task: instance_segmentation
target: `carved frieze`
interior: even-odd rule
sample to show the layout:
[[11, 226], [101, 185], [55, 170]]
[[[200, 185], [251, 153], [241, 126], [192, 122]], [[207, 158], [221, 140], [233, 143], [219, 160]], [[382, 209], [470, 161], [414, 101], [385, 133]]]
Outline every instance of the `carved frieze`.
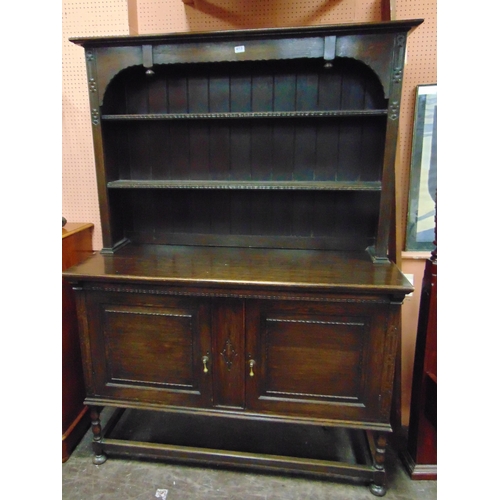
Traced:
[[98, 109], [94, 108], [93, 108], [91, 113], [92, 119], [92, 123], [93, 125], [97, 125], [99, 124], [99, 120], [100, 114]]
[[228, 370], [231, 370], [231, 368], [234, 362], [234, 358], [239, 355], [238, 354], [235, 349], [232, 343], [230, 338], [228, 337], [224, 343], [224, 347], [221, 353]]

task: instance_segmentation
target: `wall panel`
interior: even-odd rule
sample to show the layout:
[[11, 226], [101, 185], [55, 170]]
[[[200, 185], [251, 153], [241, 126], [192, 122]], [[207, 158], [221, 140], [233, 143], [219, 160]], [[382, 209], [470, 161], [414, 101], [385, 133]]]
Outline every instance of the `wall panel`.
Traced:
[[137, 0], [138, 24], [141, 33], [150, 33], [188, 31], [201, 31], [254, 28], [294, 26], [351, 22], [355, 19], [356, 5], [356, 0], [332, 0], [328, 1], [308, 0], [291, 1], [287, 0], [255, 0], [251, 2], [242, 2], [238, 0], [193, 0], [189, 3], [185, 3], [180, 0]]
[[69, 42], [67, 38], [81, 36], [124, 35], [129, 34], [127, 0], [63, 0], [62, 18], [62, 79], [62, 96], [63, 100], [62, 109], [62, 215], [70, 222], [91, 222], [96, 226], [93, 235], [93, 249], [102, 249], [102, 240], [93, 150], [84, 53], [82, 48]]

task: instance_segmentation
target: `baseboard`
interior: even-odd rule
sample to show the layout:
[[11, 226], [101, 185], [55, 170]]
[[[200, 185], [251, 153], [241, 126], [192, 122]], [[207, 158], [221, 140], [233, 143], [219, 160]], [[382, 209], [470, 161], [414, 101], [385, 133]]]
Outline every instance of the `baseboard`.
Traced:
[[412, 480], [437, 480], [437, 464], [416, 464], [413, 458], [406, 449], [400, 452], [400, 457], [403, 464], [407, 470]]
[[73, 451], [85, 434], [90, 426], [90, 413], [88, 407], [85, 406], [67, 430], [62, 436], [62, 461], [63, 463], [67, 461]]

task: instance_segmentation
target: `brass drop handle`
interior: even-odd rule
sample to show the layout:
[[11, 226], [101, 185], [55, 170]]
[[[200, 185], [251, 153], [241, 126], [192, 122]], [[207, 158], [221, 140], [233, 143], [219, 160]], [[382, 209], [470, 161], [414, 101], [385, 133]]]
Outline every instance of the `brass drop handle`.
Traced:
[[207, 364], [209, 360], [208, 356], [204, 356], [202, 357], [203, 367], [204, 365], [203, 371], [204, 373], [208, 373], [208, 369]]
[[249, 362], [250, 370], [249, 376], [252, 377], [255, 375], [253, 369], [255, 365], [255, 362], [252, 358]]

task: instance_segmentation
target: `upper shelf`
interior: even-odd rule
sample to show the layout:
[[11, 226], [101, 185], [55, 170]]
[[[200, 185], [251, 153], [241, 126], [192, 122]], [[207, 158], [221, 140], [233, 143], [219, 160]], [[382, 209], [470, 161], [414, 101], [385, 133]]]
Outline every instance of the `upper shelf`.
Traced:
[[376, 110], [339, 110], [317, 111], [270, 112], [233, 112], [185, 113], [159, 113], [137, 114], [106, 114], [101, 116], [102, 120], [108, 120], [112, 121], [119, 120], [179, 120], [190, 119], [231, 119], [254, 118], [324, 118], [334, 117], [381, 116], [387, 115], [387, 109], [378, 109]]
[[206, 180], [118, 180], [108, 182], [108, 188], [117, 189], [195, 189], [257, 189], [308, 190], [354, 191], [381, 191], [381, 182], [373, 181], [374, 182], [361, 181], [357, 182], [349, 181], [239, 181]]

